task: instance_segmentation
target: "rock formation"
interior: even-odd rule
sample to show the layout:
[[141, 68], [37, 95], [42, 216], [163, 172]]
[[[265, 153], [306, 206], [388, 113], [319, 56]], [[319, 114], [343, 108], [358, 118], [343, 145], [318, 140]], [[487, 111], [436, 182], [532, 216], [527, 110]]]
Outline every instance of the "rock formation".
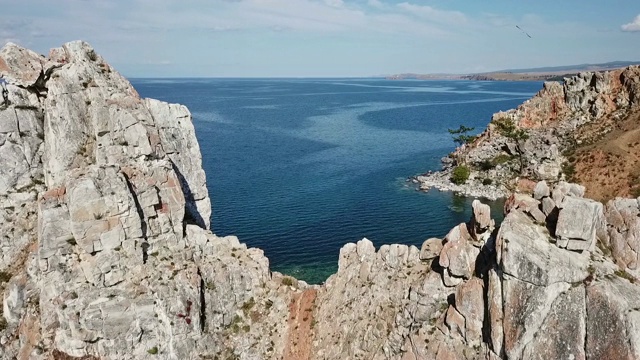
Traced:
[[[1, 105], [1, 152], [5, 165], [1, 178], [3, 230], [0, 286], [4, 295], [0, 358], [46, 358], [54, 354], [120, 359], [155, 355], [166, 358], [189, 358], [200, 354], [225, 355], [235, 349], [247, 356], [266, 356], [283, 350], [283, 330], [249, 326], [261, 318], [286, 318], [289, 291], [280, 288], [269, 271], [267, 259], [256, 249], [248, 250], [234, 238], [218, 238], [208, 231], [211, 209], [198, 145], [188, 110], [183, 106], [140, 98], [129, 82], [116, 72], [85, 42], [73, 42], [52, 50], [48, 58], [9, 43], [0, 52], [0, 74], [8, 83], [9, 99]], [[274, 320], [258, 324], [279, 324]]]
[[[452, 167], [446, 166], [444, 172], [416, 178], [426, 189], [433, 186], [484, 197], [495, 198], [500, 196], [508, 196], [513, 189], [525, 187], [541, 180], [554, 183], [560, 180], [576, 178], [587, 185], [587, 193], [600, 200], [607, 200], [617, 196], [630, 195], [630, 187], [640, 194], [640, 176], [633, 171], [638, 165], [640, 137], [637, 126], [637, 118], [640, 113], [640, 66], [631, 66], [624, 69], [602, 72], [587, 72], [563, 79], [565, 83], [545, 82], [542, 89], [533, 97], [515, 109], [494, 114], [487, 129], [472, 142], [457, 149], [451, 156], [459, 164], [464, 164], [472, 169], [470, 180], [460, 187], [448, 183]], [[505, 123], [524, 132], [526, 137], [517, 139], [504, 131]], [[613, 168], [613, 164], [620, 167], [614, 172], [625, 181], [615, 182], [605, 168]], [[598, 172], [603, 172], [596, 181], [592, 180]], [[617, 159], [620, 164], [614, 164], [613, 158]], [[612, 139], [605, 138], [610, 132]], [[523, 182], [525, 178], [534, 182]], [[627, 186], [627, 176], [631, 184]], [[487, 178], [492, 185], [487, 186]]]
[[341, 248], [338, 271], [319, 287], [270, 271], [268, 260], [259, 249], [249, 249], [234, 237], [219, 238], [209, 230], [210, 206], [199, 150], [189, 112], [185, 107], [139, 97], [131, 85], [84, 42], [72, 42], [52, 51], [47, 58], [10, 43], [0, 51], [0, 75], [8, 82], [9, 98], [0, 105], [0, 155], [7, 165], [0, 170], [1, 227], [0, 290], [3, 302], [0, 320], [0, 359], [330, 359], [633, 359], [640, 358], [640, 288], [637, 284], [640, 236], [640, 205], [636, 199], [614, 199], [605, 206], [584, 197], [584, 186], [562, 182], [550, 186], [543, 181], [534, 185], [532, 194], [516, 193], [507, 202], [505, 220], [497, 229], [488, 206], [474, 200], [471, 221], [455, 226], [443, 239], [429, 238], [422, 246], [386, 245], [377, 250], [367, 238]]

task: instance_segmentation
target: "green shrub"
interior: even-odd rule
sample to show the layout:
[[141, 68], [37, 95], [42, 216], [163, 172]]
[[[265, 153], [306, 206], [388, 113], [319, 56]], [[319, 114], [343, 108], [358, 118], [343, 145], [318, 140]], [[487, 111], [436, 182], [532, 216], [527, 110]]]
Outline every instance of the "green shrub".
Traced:
[[463, 165], [459, 165], [454, 169], [452, 174], [451, 181], [455, 184], [460, 185], [466, 182], [468, 179], [470, 175], [470, 170], [467, 166]]
[[509, 118], [499, 118], [492, 121], [499, 133], [504, 136], [513, 140], [519, 141], [520, 140], [525, 140], [529, 137], [525, 129], [518, 128], [514, 121]]
[[568, 162], [564, 162], [562, 166], [562, 172], [565, 174], [567, 181], [572, 181], [574, 180], [574, 176], [576, 172], [575, 167], [575, 165]]
[[282, 278], [282, 284], [286, 286], [293, 286], [293, 279], [290, 277], [286, 276]]
[[493, 158], [491, 161], [494, 167], [500, 164], [503, 164], [511, 160], [512, 160], [513, 157], [509, 155], [505, 154], [500, 154]]
[[4, 271], [0, 271], [0, 284], [2, 284], [9, 281], [11, 279], [12, 275], [9, 273]]
[[255, 301], [253, 297], [252, 297], [242, 305], [241, 308], [245, 314], [252, 309], [255, 304]]
[[491, 170], [492, 169], [499, 165], [506, 163], [512, 160], [515, 157], [502, 153], [489, 160], [484, 160], [481, 162], [476, 164], [479, 169], [485, 171]]
[[489, 160], [484, 160], [478, 164], [478, 167], [483, 171], [487, 171], [492, 169], [496, 166]]
[[631, 283], [635, 283], [636, 280], [635, 277], [624, 270], [623, 269], [619, 269], [614, 272], [617, 276], [625, 279], [631, 282]]
[[488, 178], [484, 178], [486, 179], [483, 179], [482, 184], [486, 186], [487, 185], [491, 185], [492, 183], [492, 179]]
[[159, 347], [155, 346], [154, 347], [146, 351], [150, 354], [153, 355], [159, 354], [158, 353], [158, 348]]

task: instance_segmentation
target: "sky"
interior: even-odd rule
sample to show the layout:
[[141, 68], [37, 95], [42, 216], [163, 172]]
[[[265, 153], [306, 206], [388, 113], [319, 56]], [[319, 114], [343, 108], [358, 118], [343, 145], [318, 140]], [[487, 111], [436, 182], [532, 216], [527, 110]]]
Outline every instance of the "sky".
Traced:
[[640, 0], [585, 1], [581, 0], [491, 0], [227, 0], [0, 0], [0, 43], [13, 42], [44, 54], [70, 40], [86, 40], [115, 68], [129, 77], [361, 77], [403, 73], [475, 73], [507, 69], [620, 61], [640, 61]]

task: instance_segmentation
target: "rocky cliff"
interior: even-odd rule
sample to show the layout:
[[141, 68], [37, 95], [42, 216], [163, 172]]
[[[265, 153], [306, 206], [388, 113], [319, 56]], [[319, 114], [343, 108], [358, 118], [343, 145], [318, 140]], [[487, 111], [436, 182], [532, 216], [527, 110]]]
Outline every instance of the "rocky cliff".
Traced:
[[187, 108], [139, 97], [133, 87], [84, 42], [71, 42], [44, 57], [9, 43], [0, 52], [0, 74], [8, 84], [8, 96], [0, 105], [0, 155], [7, 165], [0, 170], [1, 228], [0, 291], [4, 300], [0, 320], [0, 359], [532, 359], [635, 359], [640, 357], [640, 288], [636, 283], [640, 240], [640, 205], [636, 199], [615, 199], [606, 205], [584, 198], [584, 187], [563, 182], [551, 187], [540, 181], [531, 194], [515, 194], [506, 202], [504, 223], [497, 229], [487, 206], [475, 200], [471, 221], [456, 226], [442, 239], [427, 239], [421, 247], [388, 244], [376, 250], [368, 239], [342, 247], [338, 272], [318, 287], [269, 271], [269, 262], [258, 249], [249, 249], [233, 237], [219, 238], [209, 230], [210, 205], [199, 150]]
[[[426, 189], [434, 185], [489, 198], [508, 196], [512, 190], [527, 185], [531, 186], [540, 180], [556, 182], [562, 179], [579, 181], [587, 187], [587, 194], [599, 200], [608, 200], [618, 196], [640, 195], [640, 175], [633, 166], [640, 160], [640, 131], [636, 121], [640, 113], [640, 66], [631, 66], [624, 69], [604, 72], [587, 72], [571, 77], [565, 78], [563, 83], [555, 82], [546, 82], [540, 92], [515, 109], [494, 114], [489, 126], [473, 141], [457, 149], [451, 156], [453, 162], [448, 164], [463, 164], [471, 169], [470, 180], [465, 184], [455, 186], [447, 184], [453, 167], [446, 168], [444, 172], [418, 179]], [[514, 136], [513, 132], [505, 131], [509, 126], [522, 131], [523, 137]], [[616, 177], [625, 180], [617, 182]]]

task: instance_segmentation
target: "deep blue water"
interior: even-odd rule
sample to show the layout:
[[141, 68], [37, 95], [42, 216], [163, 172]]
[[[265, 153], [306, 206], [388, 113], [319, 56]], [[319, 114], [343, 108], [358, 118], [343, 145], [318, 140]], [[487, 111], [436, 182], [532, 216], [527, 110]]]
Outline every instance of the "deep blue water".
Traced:
[[[213, 205], [212, 228], [217, 235], [236, 235], [250, 246], [262, 248], [270, 260], [272, 269], [315, 283], [323, 281], [336, 270], [339, 248], [366, 236], [378, 246], [387, 243], [421, 244], [428, 237], [444, 235], [454, 226], [469, 219], [471, 200], [435, 191], [420, 193], [404, 181], [408, 176], [440, 168], [440, 159], [454, 148], [447, 129], [463, 125], [476, 127], [476, 133], [485, 128], [494, 112], [514, 108], [541, 88], [540, 82], [403, 81], [372, 79], [136, 79], [131, 81], [142, 96], [185, 104], [192, 113]], [[499, 216], [501, 204], [494, 204], [494, 216]]]

